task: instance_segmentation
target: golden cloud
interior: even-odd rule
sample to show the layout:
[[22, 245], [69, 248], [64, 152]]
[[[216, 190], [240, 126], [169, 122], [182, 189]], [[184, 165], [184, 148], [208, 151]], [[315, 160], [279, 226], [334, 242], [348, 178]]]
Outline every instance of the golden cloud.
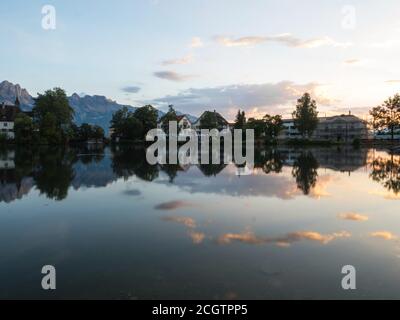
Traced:
[[385, 240], [396, 240], [398, 237], [392, 233], [388, 231], [377, 231], [370, 233], [371, 238], [372, 237], [379, 238]]
[[350, 232], [345, 231], [329, 234], [323, 234], [313, 231], [303, 231], [293, 232], [288, 234], [281, 237], [272, 238], [266, 237], [260, 237], [256, 235], [251, 231], [247, 231], [242, 233], [228, 233], [224, 234], [218, 238], [217, 242], [220, 244], [229, 244], [234, 241], [250, 244], [267, 244], [271, 243], [281, 247], [289, 247], [292, 243], [297, 242], [304, 240], [318, 242], [322, 244], [326, 244], [336, 239], [341, 238], [347, 238], [351, 236]]
[[192, 218], [188, 217], [172, 216], [165, 216], [167, 217], [163, 217], [162, 220], [172, 222], [178, 223], [184, 225], [189, 228], [196, 228], [196, 221]]
[[342, 213], [338, 215], [339, 218], [344, 220], [359, 221], [365, 221], [369, 220], [369, 217], [367, 216], [352, 212], [348, 212], [346, 213]]

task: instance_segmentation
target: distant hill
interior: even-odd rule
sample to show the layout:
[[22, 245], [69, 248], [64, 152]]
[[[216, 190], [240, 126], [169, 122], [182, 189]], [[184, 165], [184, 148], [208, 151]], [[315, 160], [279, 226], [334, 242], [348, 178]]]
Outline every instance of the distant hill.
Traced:
[[[86, 123], [100, 125], [108, 134], [109, 126], [113, 113], [126, 106], [134, 111], [138, 108], [128, 105], [122, 105], [104, 96], [97, 95], [91, 96], [89, 95], [81, 96], [75, 93], [72, 96], [68, 97], [69, 102], [75, 113], [75, 122], [78, 124]], [[7, 104], [14, 104], [17, 92], [23, 110], [27, 111], [31, 110], [34, 104], [34, 100], [33, 98], [26, 89], [21, 88], [19, 84], [13, 84], [7, 81], [0, 82], [0, 103], [4, 102]], [[192, 121], [197, 121], [196, 117], [188, 115], [188, 118]], [[159, 118], [165, 114], [162, 111], [158, 110], [158, 114]], [[178, 115], [183, 113], [177, 111]]]

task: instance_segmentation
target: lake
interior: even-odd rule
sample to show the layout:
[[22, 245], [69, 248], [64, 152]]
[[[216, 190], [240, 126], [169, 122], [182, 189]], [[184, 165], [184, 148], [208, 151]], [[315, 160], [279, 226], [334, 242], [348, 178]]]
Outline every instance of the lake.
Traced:
[[[256, 150], [254, 175], [238, 175], [236, 164], [187, 166], [172, 165], [154, 166], [147, 164], [144, 149], [118, 146], [117, 147], [14, 149], [0, 149], [0, 298], [75, 299], [313, 299], [400, 298], [400, 157], [382, 150], [346, 147], [295, 149], [284, 147]], [[57, 290], [45, 291], [41, 287], [43, 265], [54, 265], [57, 273]], [[356, 268], [357, 290], [343, 290], [341, 284], [345, 264]]]

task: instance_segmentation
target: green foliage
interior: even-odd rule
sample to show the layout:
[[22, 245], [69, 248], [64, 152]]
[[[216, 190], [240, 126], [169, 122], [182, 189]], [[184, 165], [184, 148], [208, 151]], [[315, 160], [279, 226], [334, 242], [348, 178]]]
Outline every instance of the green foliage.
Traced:
[[272, 116], [267, 114], [261, 119], [257, 119], [251, 118], [247, 121], [246, 128], [254, 130], [255, 139], [259, 139], [264, 136], [269, 140], [275, 140], [279, 133], [283, 128], [283, 124], [281, 116], [279, 115]]
[[122, 134], [124, 138], [136, 140], [137, 139], [142, 139], [143, 137], [143, 126], [141, 122], [133, 116], [129, 116], [124, 123], [122, 130]]
[[139, 120], [134, 117], [134, 113], [127, 108], [128, 107], [124, 107], [114, 113], [111, 121], [111, 125], [114, 131], [112, 137], [114, 139], [118, 137], [119, 138], [133, 140], [138, 139], [143, 137], [143, 126]]
[[254, 135], [255, 139], [259, 139], [263, 136], [265, 135], [265, 122], [263, 119], [259, 119], [252, 118], [248, 119], [246, 126], [247, 129], [251, 129], [254, 130]]
[[142, 125], [143, 133], [143, 139], [144, 139], [149, 130], [157, 128], [157, 124], [158, 114], [157, 110], [152, 106], [151, 105], [147, 105], [137, 109], [134, 113], [134, 117], [140, 121]]
[[375, 130], [382, 130], [386, 129], [390, 131], [391, 135], [391, 139], [394, 140], [395, 130], [400, 127], [400, 94], [395, 94], [394, 96], [389, 98], [381, 105], [373, 108], [370, 112], [370, 114], [373, 118], [372, 125]]
[[78, 140], [82, 141], [95, 140], [100, 140], [104, 139], [104, 131], [100, 126], [96, 125], [92, 125], [85, 123], [84, 123], [79, 127], [74, 127], [75, 135], [75, 139]]
[[40, 140], [41, 143], [50, 144], [58, 144], [67, 142], [70, 136], [70, 131], [74, 114], [74, 111], [69, 104], [65, 91], [60, 88], [55, 88], [52, 90], [48, 90], [43, 94], [38, 94], [38, 96], [35, 100], [35, 105], [33, 109], [35, 124], [39, 128]]
[[40, 143], [43, 144], [58, 144], [62, 143], [62, 133], [61, 128], [57, 125], [57, 121], [56, 117], [53, 113], [47, 112], [42, 118], [40, 122], [40, 128], [39, 126], [40, 134]]
[[14, 125], [15, 141], [20, 144], [32, 143], [35, 139], [34, 140], [35, 133], [33, 119], [24, 113], [19, 113], [16, 117], [14, 123]]
[[268, 114], [266, 115], [265, 115], [263, 119], [265, 124], [265, 135], [271, 140], [272, 140], [276, 139], [280, 132], [283, 128], [283, 124], [282, 117], [279, 115], [272, 116]]
[[296, 109], [292, 114], [296, 128], [303, 137], [311, 137], [318, 124], [318, 114], [317, 110], [316, 101], [312, 99], [309, 93], [305, 93], [297, 102]]
[[130, 140], [144, 140], [146, 135], [148, 131], [157, 127], [157, 110], [150, 105], [146, 105], [146, 106], [139, 108], [134, 112], [131, 111], [126, 107], [123, 108], [114, 113], [111, 122], [111, 126], [114, 130], [112, 137], [113, 139], [118, 138]]

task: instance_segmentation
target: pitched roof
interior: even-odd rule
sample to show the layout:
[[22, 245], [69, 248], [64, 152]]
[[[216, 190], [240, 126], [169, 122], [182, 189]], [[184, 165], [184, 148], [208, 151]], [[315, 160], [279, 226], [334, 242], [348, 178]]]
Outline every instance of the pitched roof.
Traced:
[[223, 123], [221, 124], [227, 125], [228, 123], [228, 121], [219, 113], [215, 111], [204, 111], [198, 119], [197, 121], [201, 121], [202, 118], [207, 114], [214, 113], [216, 117], [219, 124]]
[[364, 122], [364, 120], [363, 120], [358, 117], [354, 115], [346, 115], [342, 114], [342, 115], [333, 116], [329, 117], [325, 117], [319, 118], [320, 122], [332, 122], [336, 121], [351, 122], [357, 121]]
[[17, 114], [21, 112], [20, 108], [16, 107], [18, 106], [14, 106], [2, 104], [0, 106], [0, 121], [11, 122], [13, 122], [14, 121]]

